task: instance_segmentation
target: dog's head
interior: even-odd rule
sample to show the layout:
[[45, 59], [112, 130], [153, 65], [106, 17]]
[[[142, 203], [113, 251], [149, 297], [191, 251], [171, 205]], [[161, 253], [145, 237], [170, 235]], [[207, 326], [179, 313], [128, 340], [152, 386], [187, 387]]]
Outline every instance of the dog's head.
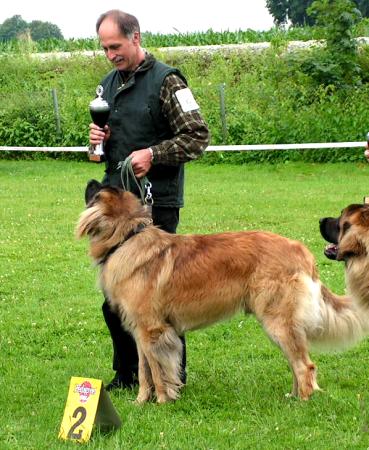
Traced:
[[345, 208], [338, 218], [327, 217], [320, 220], [320, 232], [323, 237], [329, 244], [325, 249], [324, 253], [330, 259], [341, 261], [342, 260], [347, 261], [351, 258], [366, 255], [369, 249], [369, 204], [352, 204]]
[[85, 197], [86, 209], [95, 207], [100, 209], [107, 216], [111, 216], [111, 217], [127, 213], [132, 209], [136, 209], [135, 206], [140, 206], [140, 203], [134, 195], [116, 186], [105, 185], [95, 180], [89, 180], [85, 189]]
[[80, 238], [86, 235], [90, 238], [92, 244], [102, 247], [107, 247], [116, 245], [124, 240], [127, 235], [137, 226], [137, 223], [149, 223], [150, 219], [148, 212], [142, 205], [139, 199], [133, 194], [118, 187], [112, 186], [104, 185], [95, 180], [90, 180], [87, 184], [85, 191], [86, 210], [80, 215], [76, 230], [76, 237]]

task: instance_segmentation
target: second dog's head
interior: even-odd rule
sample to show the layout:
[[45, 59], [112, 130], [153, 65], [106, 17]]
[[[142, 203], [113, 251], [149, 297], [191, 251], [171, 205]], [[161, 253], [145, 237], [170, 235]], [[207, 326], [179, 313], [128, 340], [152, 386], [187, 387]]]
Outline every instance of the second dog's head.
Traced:
[[340, 261], [342, 260], [347, 261], [352, 258], [367, 255], [369, 248], [369, 204], [352, 204], [345, 208], [338, 218], [327, 217], [320, 220], [320, 231], [323, 238], [330, 243], [325, 249], [325, 255], [331, 259]]

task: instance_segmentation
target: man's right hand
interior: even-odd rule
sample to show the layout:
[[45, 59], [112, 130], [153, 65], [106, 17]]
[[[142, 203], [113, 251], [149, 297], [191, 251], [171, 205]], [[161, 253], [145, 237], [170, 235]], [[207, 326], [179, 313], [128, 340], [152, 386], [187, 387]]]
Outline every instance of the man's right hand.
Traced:
[[106, 124], [103, 130], [95, 124], [94, 123], [90, 123], [89, 128], [89, 140], [90, 144], [94, 146], [99, 144], [104, 141], [108, 140], [110, 136], [110, 128]]

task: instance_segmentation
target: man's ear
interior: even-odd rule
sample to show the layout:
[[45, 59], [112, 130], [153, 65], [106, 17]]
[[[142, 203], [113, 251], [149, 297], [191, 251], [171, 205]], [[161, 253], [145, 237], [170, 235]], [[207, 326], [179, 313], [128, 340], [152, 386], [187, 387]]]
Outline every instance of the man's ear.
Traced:
[[100, 191], [102, 187], [102, 184], [96, 180], [89, 180], [86, 187], [85, 192], [85, 201], [86, 205], [89, 203], [96, 194], [96, 193]]
[[140, 32], [136, 31], [135, 31], [133, 35], [132, 42], [136, 45], [140, 45], [141, 43], [141, 36]]

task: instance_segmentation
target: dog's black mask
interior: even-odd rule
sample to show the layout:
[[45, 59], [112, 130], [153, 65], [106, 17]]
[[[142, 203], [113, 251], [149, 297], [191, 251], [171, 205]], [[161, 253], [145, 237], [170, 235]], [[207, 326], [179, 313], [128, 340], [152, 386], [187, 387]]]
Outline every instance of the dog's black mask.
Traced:
[[340, 230], [339, 223], [339, 218], [326, 217], [328, 218], [323, 218], [319, 220], [320, 228], [320, 232], [322, 236], [329, 244], [329, 245], [325, 247], [324, 253], [327, 258], [334, 260], [336, 260], [337, 256], [338, 249], [337, 244], [338, 246], [338, 239]]

